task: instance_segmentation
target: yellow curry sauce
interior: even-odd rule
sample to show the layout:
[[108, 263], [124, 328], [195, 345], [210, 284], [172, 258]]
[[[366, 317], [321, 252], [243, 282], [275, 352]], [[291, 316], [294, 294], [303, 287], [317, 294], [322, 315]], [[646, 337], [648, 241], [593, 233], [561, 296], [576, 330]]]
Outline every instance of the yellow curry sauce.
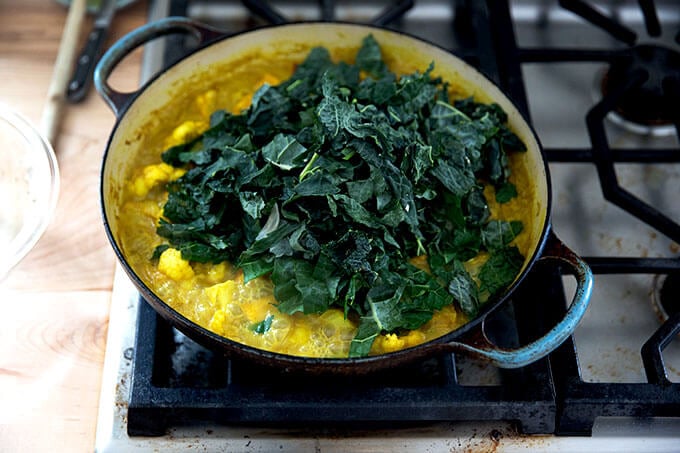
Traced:
[[[135, 156], [124, 188], [118, 225], [120, 242], [129, 264], [153, 292], [180, 313], [203, 327], [237, 342], [265, 350], [297, 356], [338, 358], [347, 357], [351, 341], [356, 334], [356, 324], [346, 318], [340, 309], [331, 309], [322, 314], [285, 314], [277, 311], [272, 284], [268, 278], [261, 277], [244, 284], [242, 273], [228, 263], [213, 264], [191, 263], [182, 259], [179, 251], [171, 248], [164, 252], [158, 261], [151, 260], [155, 247], [162, 243], [156, 229], [167, 195], [164, 184], [179, 177], [185, 172], [161, 162], [160, 154], [169, 147], [189, 140], [207, 129], [210, 114], [219, 108], [238, 113], [248, 107], [255, 91], [265, 83], [273, 85], [288, 78], [293, 72], [294, 64], [269, 65], [253, 63], [243, 78], [246, 83], [238, 89], [221, 90], [219, 86], [212, 86], [199, 93], [174, 102], [172, 121], [155, 121], [152, 129], [145, 130], [143, 152]], [[493, 218], [522, 220], [526, 229], [513, 242], [525, 256], [529, 251], [533, 220], [528, 210], [523, 208], [534, 195], [527, 169], [522, 164], [522, 157], [513, 153], [510, 157], [512, 172], [511, 181], [518, 188], [519, 196], [504, 204], [496, 204], [492, 186], [486, 186], [485, 192]], [[381, 334], [373, 344], [370, 354], [381, 354], [411, 347], [447, 334], [467, 322], [465, 316], [452, 305], [436, 313], [430, 321], [418, 329], [402, 335]], [[484, 252], [465, 264], [472, 276], [486, 259]], [[271, 327], [263, 333], [256, 333], [252, 327], [271, 316]], [[387, 60], [395, 73], [406, 73], [411, 68], [400, 68], [397, 62]], [[427, 268], [425, 257], [414, 257], [411, 262], [418, 267]], [[468, 97], [452, 87], [452, 96]]]

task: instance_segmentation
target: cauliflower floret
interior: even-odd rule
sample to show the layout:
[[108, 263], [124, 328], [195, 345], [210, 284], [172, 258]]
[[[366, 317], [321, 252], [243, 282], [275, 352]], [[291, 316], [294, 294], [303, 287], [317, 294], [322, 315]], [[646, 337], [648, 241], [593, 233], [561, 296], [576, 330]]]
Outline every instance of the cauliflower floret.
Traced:
[[263, 320], [267, 315], [272, 306], [273, 301], [269, 298], [265, 297], [264, 298], [252, 299], [241, 302], [241, 309], [247, 318], [251, 322], [258, 322]]
[[401, 337], [405, 343], [405, 348], [413, 347], [422, 343], [426, 340], [426, 336], [423, 332], [416, 330], [412, 330], [406, 335]]
[[312, 332], [310, 327], [303, 323], [295, 323], [293, 327], [288, 334], [287, 341], [294, 345], [299, 346], [305, 346], [309, 344], [312, 336]]
[[355, 326], [349, 319], [345, 318], [343, 311], [338, 309], [330, 309], [320, 315], [319, 320], [321, 324], [321, 333], [327, 338], [345, 338], [348, 334], [353, 337]]
[[165, 163], [161, 163], [159, 164], [149, 165], [143, 168], [140, 176], [134, 179], [132, 183], [132, 192], [139, 197], [146, 197], [151, 189], [160, 183], [174, 180], [182, 176], [186, 171], [183, 169], [179, 169]]
[[207, 327], [212, 331], [221, 334], [224, 332], [224, 325], [226, 318], [224, 311], [217, 310], [214, 314]]
[[175, 128], [169, 137], [167, 137], [164, 143], [166, 148], [182, 144], [195, 138], [207, 128], [207, 124], [202, 121], [187, 120]]
[[209, 262], [207, 263], [194, 263], [193, 266], [195, 272], [200, 279], [200, 283], [204, 286], [211, 286], [225, 281], [233, 273], [233, 269], [227, 262], [221, 262], [217, 264]]
[[400, 336], [394, 333], [390, 333], [378, 336], [376, 339], [373, 349], [386, 353], [400, 350], [418, 345], [422, 343], [426, 340], [426, 336], [423, 332], [416, 330], [411, 330], [406, 335]]
[[226, 262], [220, 262], [222, 263], [211, 265], [209, 268], [207, 274], [208, 279], [213, 282], [223, 281], [225, 279], [228, 267]]
[[227, 280], [227, 281], [213, 285], [205, 289], [206, 296], [213, 306], [223, 310], [228, 305], [234, 302], [238, 295], [238, 286], [236, 281], [232, 280]]
[[153, 219], [155, 224], [162, 214], [162, 208], [156, 200], [131, 200], [124, 203], [124, 211], [132, 213], [140, 222], [147, 223], [148, 219]]
[[[273, 75], [268, 73], [266, 73], [255, 86], [257, 87], [256, 91], [264, 85], [266, 84], [272, 86], [278, 85], [280, 83], [280, 79]], [[237, 103], [234, 108], [234, 112], [240, 112], [246, 109], [252, 104], [253, 93], [242, 97]]]
[[198, 95], [195, 102], [199, 109], [203, 117], [208, 117], [216, 110], [217, 96], [217, 92], [214, 90], [209, 90], [199, 95]]
[[376, 340], [383, 351], [388, 352], [393, 352], [405, 348], [405, 343], [404, 339], [393, 333], [389, 333], [384, 335], [377, 338]]
[[160, 255], [158, 266], [158, 270], [175, 281], [179, 281], [188, 280], [194, 277], [194, 272], [190, 264], [187, 260], [182, 259], [180, 250], [168, 248]]

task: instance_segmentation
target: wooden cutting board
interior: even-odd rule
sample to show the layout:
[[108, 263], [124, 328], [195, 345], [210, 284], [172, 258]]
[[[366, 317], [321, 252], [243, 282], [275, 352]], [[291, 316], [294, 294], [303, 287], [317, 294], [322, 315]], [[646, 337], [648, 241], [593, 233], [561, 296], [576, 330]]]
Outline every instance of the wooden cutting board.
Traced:
[[[73, 451], [93, 451], [99, 394], [115, 259], [104, 233], [100, 212], [98, 194], [100, 165], [106, 142], [116, 119], [94, 89], [82, 103], [64, 107], [61, 131], [55, 144], [61, 175], [61, 189], [55, 216], [39, 243], [0, 285], [0, 410], [0, 452]], [[0, 102], [9, 105], [38, 126], [46, 97], [68, 9], [52, 0], [0, 1]], [[109, 45], [146, 21], [146, 1], [139, 1], [117, 13], [109, 37]], [[114, 73], [111, 82], [117, 89], [130, 90], [138, 85], [141, 57], [141, 51], [128, 58]], [[80, 38], [81, 47], [92, 24], [92, 17], [87, 16]]]

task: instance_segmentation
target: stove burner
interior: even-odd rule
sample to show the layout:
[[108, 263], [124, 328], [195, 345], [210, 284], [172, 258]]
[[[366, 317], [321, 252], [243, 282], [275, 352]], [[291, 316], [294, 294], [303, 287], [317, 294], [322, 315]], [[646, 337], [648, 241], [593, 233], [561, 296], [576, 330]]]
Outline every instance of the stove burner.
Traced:
[[619, 118], [621, 123], [626, 122], [633, 123], [630, 129], [651, 132], [659, 134], [661, 128], [671, 134], [675, 124], [680, 123], [680, 110], [678, 106], [680, 102], [680, 52], [670, 48], [651, 44], [643, 44], [630, 48], [630, 52], [627, 58], [623, 58], [613, 63], [602, 79], [601, 90], [605, 96], [616, 88], [632, 78], [639, 78], [640, 82], [624, 93], [613, 111]]

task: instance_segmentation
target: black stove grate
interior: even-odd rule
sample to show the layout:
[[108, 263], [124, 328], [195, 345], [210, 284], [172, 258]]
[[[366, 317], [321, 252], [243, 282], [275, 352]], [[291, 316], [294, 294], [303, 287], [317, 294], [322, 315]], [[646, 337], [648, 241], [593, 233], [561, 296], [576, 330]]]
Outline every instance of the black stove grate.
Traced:
[[[171, 327], [147, 304], [140, 300], [134, 349], [131, 394], [128, 410], [128, 434], [135, 436], [164, 435], [169, 427], [198, 422], [274, 424], [278, 427], [319, 428], [326, 426], [363, 429], [382, 426], [412, 425], [418, 423], [465, 420], [504, 420], [517, 422], [520, 431], [526, 433], [550, 433], [554, 431], [556, 416], [556, 402], [547, 359], [518, 370], [502, 370], [501, 383], [492, 385], [464, 385], [459, 382], [456, 359], [453, 355], [433, 358], [410, 366], [363, 376], [326, 376], [322, 378], [289, 373], [228, 359], [197, 344]], [[500, 326], [490, 329], [498, 341], [516, 343], [519, 332], [502, 318], [514, 318], [511, 305], [488, 322]], [[518, 293], [524, 308], [528, 300], [537, 310], [544, 293], [533, 290], [529, 293], [525, 290]], [[546, 275], [533, 276], [536, 285], [546, 281]]]
[[[593, 383], [583, 381], [578, 364], [578, 353], [572, 338], [568, 340], [550, 356], [551, 370], [554, 379], [558, 410], [555, 431], [559, 435], [589, 435], [598, 416], [680, 417], [680, 385], [668, 380], [661, 352], [680, 333], [680, 313], [675, 313], [663, 324], [642, 347], [641, 353], [647, 374], [648, 383]], [[655, 63], [650, 61], [649, 73], [641, 69], [614, 88], [590, 110], [586, 118], [592, 149], [545, 149], [549, 162], [579, 162], [592, 163], [596, 166], [605, 198], [677, 242], [680, 238], [680, 226], [618, 185], [614, 164], [624, 162], [644, 163], [655, 162], [680, 162], [680, 150], [611, 149], [604, 129], [605, 116], [616, 108], [622, 97], [630, 88], [653, 76]], [[507, 74], [501, 81], [501, 86], [521, 108], [527, 105], [522, 83], [517, 77], [523, 63], [597, 61], [612, 62], [631, 59], [638, 38], [635, 33], [582, 0], [560, 0], [560, 5], [606, 31], [629, 46], [623, 50], [563, 49], [519, 49], [513, 38], [513, 25], [506, 2], [501, 6], [490, 0], [488, 10], [496, 32], [496, 51], [504, 57], [500, 63], [506, 68], [498, 72]], [[671, 274], [680, 270], [680, 258], [660, 258], [584, 257], [595, 274], [631, 274], [640, 273]], [[640, 2], [649, 36], [657, 36], [660, 32], [654, 1]], [[677, 93], [680, 85], [680, 76], [669, 74], [663, 87], [665, 94]], [[680, 110], [676, 109], [676, 117], [671, 118], [680, 137]]]
[[[223, 358], [195, 344], [164, 323], [146, 303], [140, 303], [128, 418], [129, 435], [162, 435], [168, 427], [199, 422], [310, 425], [366, 423], [411, 423], [464, 420], [516, 420], [520, 432], [565, 435], [589, 435], [598, 416], [680, 417], [680, 384], [668, 381], [662, 351], [680, 332], [680, 313], [673, 313], [641, 349], [648, 383], [585, 382], [581, 376], [575, 342], [570, 338], [550, 356], [518, 370], [499, 370], [500, 381], [491, 385], [461, 384], [455, 356], [447, 356], [401, 370], [351, 380], [351, 388], [344, 377], [341, 385], [322, 385], [314, 378], [288, 375]], [[521, 48], [517, 45], [508, 1], [453, 1], [455, 38], [450, 50], [474, 65], [506, 92], [528, 119], [529, 113], [521, 66], [526, 63], [599, 61], [613, 63], [629, 59], [639, 39], [636, 34], [584, 1], [560, 0], [560, 5], [606, 31], [628, 47], [621, 49]], [[679, 149], [611, 149], [603, 127], [605, 115], [614, 110], [629, 86], [643, 83], [636, 76], [613, 88], [591, 110], [587, 118], [592, 147], [583, 149], [552, 148], [544, 151], [550, 163], [573, 162], [595, 164], [605, 197], [675, 241], [680, 242], [680, 226], [618, 185], [614, 164], [621, 163], [680, 162]], [[537, 338], [563, 316], [566, 303], [560, 269], [543, 264], [532, 271], [514, 296], [523, 303], [510, 303], [489, 318], [490, 333], [499, 344], [511, 346]], [[679, 274], [680, 258], [663, 258], [598, 256], [585, 258], [596, 274]], [[283, 23], [288, 19], [265, 1], [244, 0], [244, 4], [260, 18], [271, 23]], [[388, 27], [413, 5], [412, 0], [391, 2], [372, 23]], [[649, 36], [658, 36], [660, 27], [653, 1], [639, 1]], [[175, 38], [167, 48], [166, 61], [172, 62], [186, 51], [183, 38]], [[662, 87], [666, 96], [678, 96], [680, 78], [669, 76]], [[320, 1], [322, 20], [334, 19], [334, 1]], [[170, 15], [185, 15], [189, 0], [173, 0]], [[678, 131], [680, 122], [677, 116], [670, 119]], [[556, 301], [550, 307], [543, 304], [545, 300]]]

